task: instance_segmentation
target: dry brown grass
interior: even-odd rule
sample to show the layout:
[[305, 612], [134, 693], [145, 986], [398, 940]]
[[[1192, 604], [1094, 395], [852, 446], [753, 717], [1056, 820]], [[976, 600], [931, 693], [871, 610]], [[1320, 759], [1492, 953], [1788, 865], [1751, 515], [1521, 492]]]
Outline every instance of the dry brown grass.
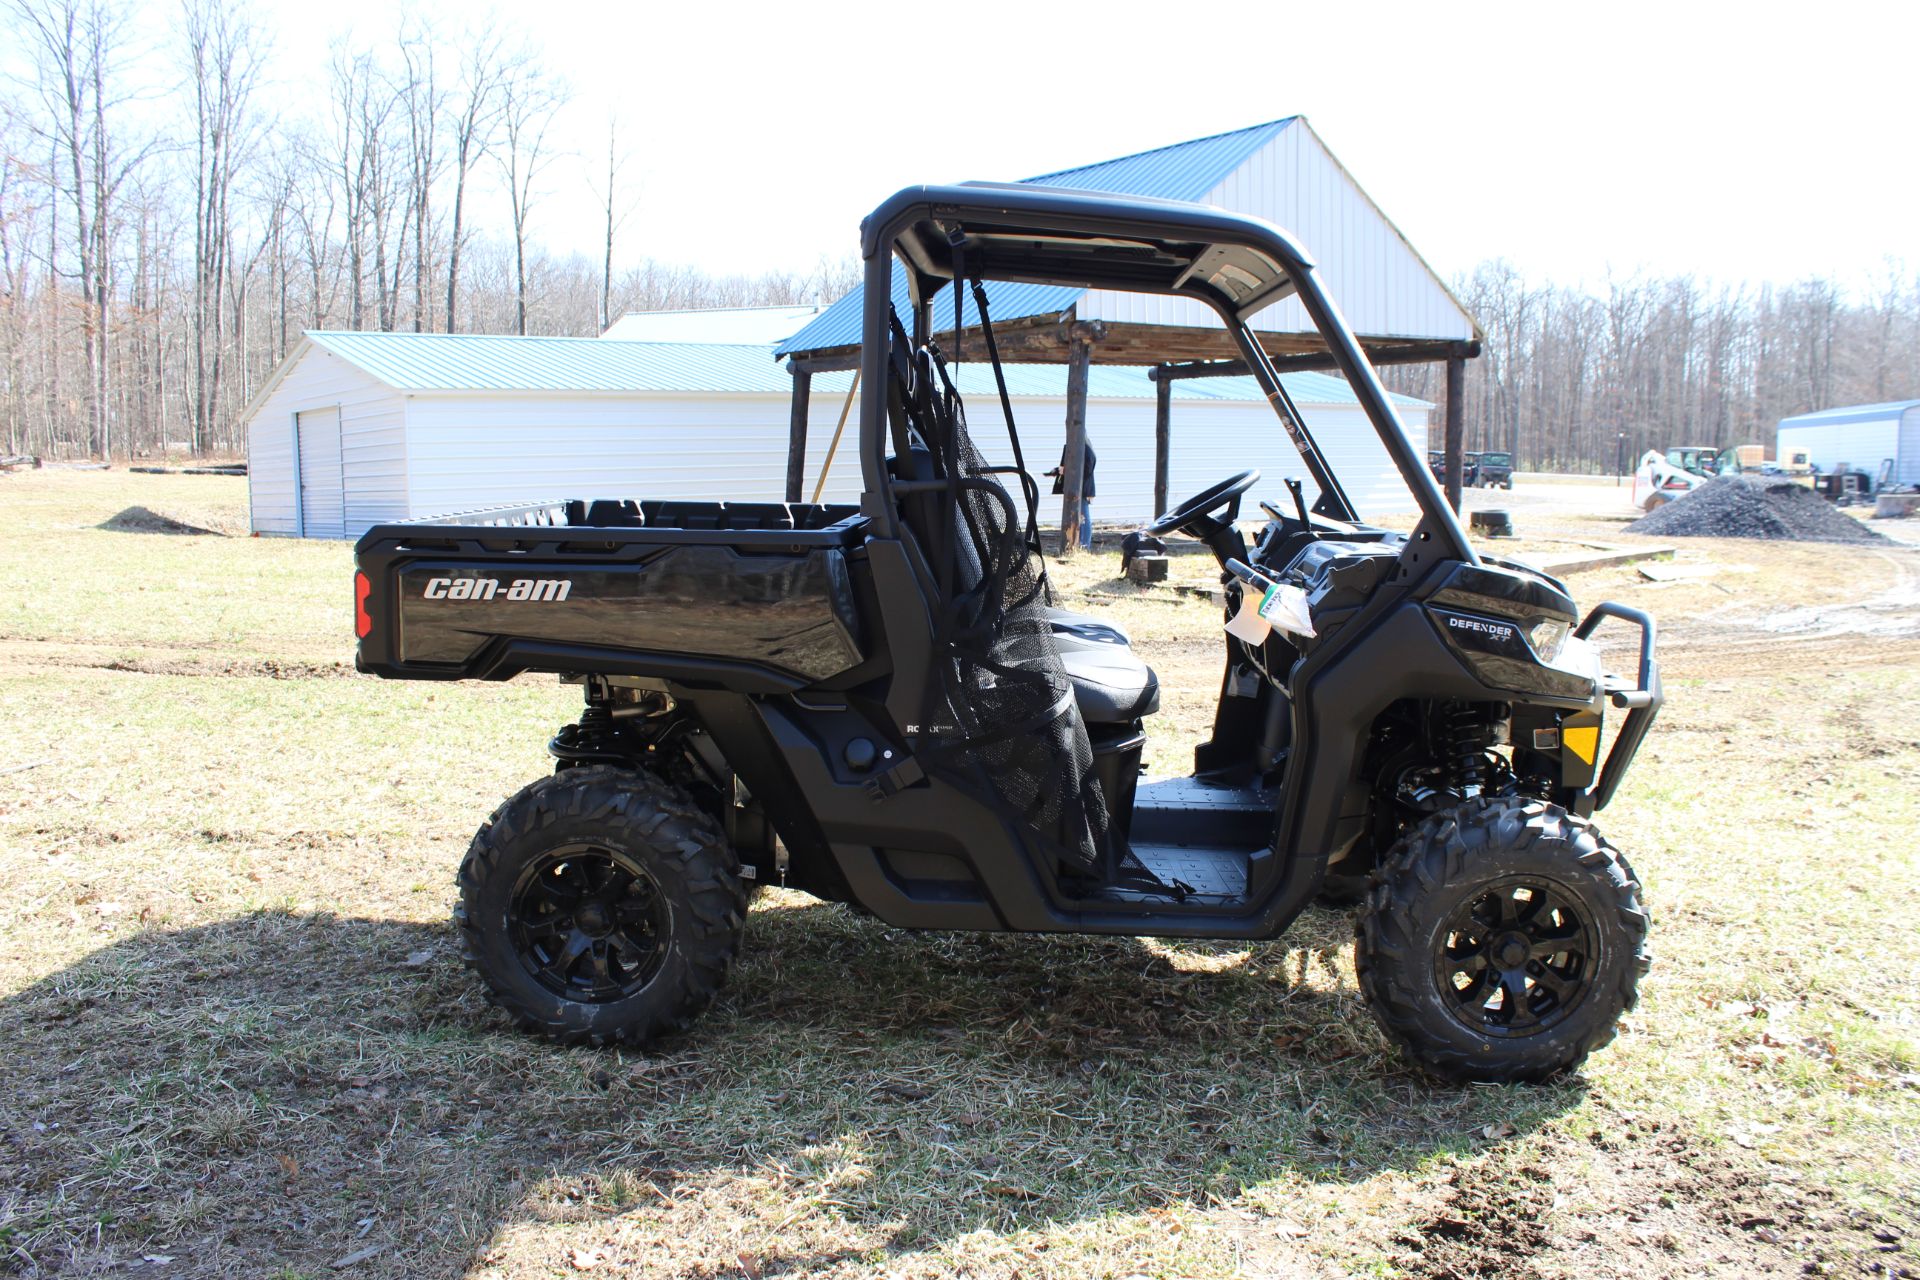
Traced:
[[[446, 918], [459, 851], [492, 803], [545, 768], [542, 743], [574, 698], [546, 681], [451, 687], [373, 682], [350, 673], [347, 547], [123, 532], [99, 527], [128, 506], [216, 530], [240, 515], [242, 481], [44, 472], [0, 479], [0, 770], [0, 832], [0, 1251], [21, 1275], [323, 1276], [489, 1276], [886, 1276], [1737, 1275], [1914, 1268], [1920, 1091], [1916, 830], [1920, 823], [1920, 644], [1912, 632], [1768, 631], [1791, 605], [1876, 598], [1920, 569], [1914, 552], [1702, 543], [1682, 555], [1756, 566], [1715, 586], [1653, 587], [1620, 570], [1577, 580], [1578, 595], [1650, 602], [1667, 620], [1669, 709], [1607, 825], [1649, 884], [1658, 963], [1623, 1037], [1574, 1080], [1533, 1089], [1435, 1087], [1389, 1057], [1356, 998], [1345, 917], [1316, 910], [1281, 941], [1255, 946], [903, 933], [794, 894], [767, 894], [722, 1005], [688, 1037], [652, 1055], [561, 1050], [507, 1031], [457, 964]], [[1111, 582], [1108, 556], [1058, 571], [1072, 594], [1126, 624], [1169, 686], [1153, 761], [1179, 770], [1210, 715], [1219, 661], [1209, 605]]]

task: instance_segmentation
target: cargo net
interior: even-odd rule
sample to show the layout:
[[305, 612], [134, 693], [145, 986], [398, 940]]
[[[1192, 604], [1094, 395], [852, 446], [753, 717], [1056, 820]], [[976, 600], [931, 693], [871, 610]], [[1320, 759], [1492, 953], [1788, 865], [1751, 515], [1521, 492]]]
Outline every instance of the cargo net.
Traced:
[[[934, 634], [938, 680], [930, 681], [920, 756], [927, 770], [987, 795], [1068, 870], [1096, 876], [1114, 865], [1105, 804], [1095, 776], [1089, 739], [1052, 636], [1047, 610], [1053, 601], [1034, 527], [1038, 491], [1018, 459], [1011, 468], [990, 465], [968, 435], [962, 402], [936, 348], [912, 349], [896, 317], [889, 394], [897, 479], [945, 482], [910, 494], [902, 505], [939, 585]], [[1015, 481], [1021, 499], [1011, 496], [1001, 477]]]

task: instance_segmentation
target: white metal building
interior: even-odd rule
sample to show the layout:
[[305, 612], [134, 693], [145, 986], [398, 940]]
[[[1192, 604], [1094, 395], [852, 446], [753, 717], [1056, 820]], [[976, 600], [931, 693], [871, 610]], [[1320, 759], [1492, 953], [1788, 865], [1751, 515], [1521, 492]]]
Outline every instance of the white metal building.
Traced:
[[1893, 460], [1893, 480], [1907, 484], [1920, 484], [1920, 399], [1840, 407], [1779, 420], [1775, 457], [1782, 457], [1788, 448], [1807, 448], [1813, 465], [1825, 472], [1842, 466], [1876, 475], [1884, 461]]
[[[306, 335], [246, 410], [253, 531], [266, 535], [354, 537], [375, 523], [443, 514], [495, 504], [596, 497], [780, 499], [784, 488], [791, 379], [765, 346], [455, 335], [315, 332]], [[1260, 466], [1269, 478], [1256, 495], [1283, 502], [1282, 476], [1304, 473], [1276, 418], [1249, 378], [1219, 378], [1177, 385], [1180, 440], [1172, 456], [1171, 489], [1184, 496], [1247, 466]], [[1099, 365], [1090, 372], [1088, 430], [1098, 458], [1095, 522], [1141, 521], [1152, 514], [1154, 389], [1143, 369]], [[1411, 503], [1344, 382], [1320, 373], [1288, 374], [1287, 385], [1363, 513], [1406, 511]], [[1006, 369], [1029, 468], [1037, 474], [1055, 465], [1064, 437], [1066, 370], [1058, 365], [1014, 365]], [[805, 496], [810, 498], [831, 445], [852, 375], [822, 374], [811, 407]], [[989, 369], [974, 363], [960, 370], [976, 441], [991, 454], [1007, 449]], [[827, 501], [852, 501], [861, 486], [853, 414], [822, 494]], [[1399, 399], [1416, 448], [1424, 448], [1427, 404]]]

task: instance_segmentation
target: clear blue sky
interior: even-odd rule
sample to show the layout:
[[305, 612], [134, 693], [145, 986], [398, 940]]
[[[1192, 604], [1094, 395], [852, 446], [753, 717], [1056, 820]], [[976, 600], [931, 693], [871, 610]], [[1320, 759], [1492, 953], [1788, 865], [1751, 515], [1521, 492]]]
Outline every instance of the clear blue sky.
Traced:
[[[853, 249], [858, 219], [890, 191], [912, 182], [1016, 178], [1300, 112], [1442, 274], [1497, 255], [1566, 283], [1599, 283], [1607, 271], [1694, 271], [1720, 280], [1788, 280], [1819, 273], [1861, 284], [1891, 255], [1920, 268], [1920, 165], [1914, 162], [1920, 113], [1920, 4], [1752, 4], [1200, 5], [1034, 4], [779, 6], [574, 0], [541, 6], [501, 3], [493, 12], [532, 31], [544, 64], [570, 81], [574, 97], [558, 132], [567, 148], [589, 159], [603, 153], [606, 115], [616, 108], [631, 139], [639, 203], [621, 254], [692, 263], [711, 271], [801, 268]], [[386, 0], [258, 0], [254, 12], [278, 28], [276, 102], [320, 101], [328, 39], [350, 27], [364, 40], [389, 39], [395, 21]], [[537, 234], [554, 249], [598, 255], [598, 228], [583, 161], [553, 168]], [[473, 6], [422, 0], [413, 10], [435, 22], [472, 21]]]

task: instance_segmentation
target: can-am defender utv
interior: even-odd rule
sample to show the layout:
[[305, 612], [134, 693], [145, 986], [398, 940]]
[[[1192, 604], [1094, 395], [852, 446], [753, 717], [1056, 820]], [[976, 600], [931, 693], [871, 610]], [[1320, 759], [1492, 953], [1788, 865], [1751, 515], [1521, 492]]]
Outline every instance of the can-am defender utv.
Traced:
[[[587, 500], [373, 528], [358, 544], [358, 666], [384, 676], [452, 680], [555, 671], [585, 688], [585, 712], [550, 743], [559, 768], [504, 803], [478, 832], [459, 873], [463, 945], [493, 1000], [522, 1024], [564, 1041], [643, 1043], [684, 1026], [712, 1000], [739, 945], [750, 886], [776, 881], [863, 909], [900, 928], [1274, 939], [1318, 894], [1364, 891], [1356, 941], [1359, 981], [1387, 1035], [1423, 1066], [1458, 1080], [1531, 1081], [1572, 1066], [1609, 1039], [1645, 968], [1646, 916], [1632, 869], [1589, 822], [1614, 794], [1661, 702], [1650, 618], [1613, 604], [1581, 617], [1559, 581], [1474, 552], [1303, 251], [1275, 226], [1210, 207], [1045, 188], [975, 184], [902, 190], [867, 218], [859, 449], [865, 492], [859, 505]], [[969, 298], [1012, 425], [982, 281], [1042, 282], [1193, 298], [1218, 313], [1312, 476], [1312, 510], [1298, 485], [1249, 544], [1235, 520], [1257, 472], [1226, 478], [1153, 524], [1201, 539], [1220, 562], [1230, 618], [1216, 718], [1190, 777], [1141, 783], [1140, 751], [1160, 697], [1156, 678], [1114, 627], [1056, 609], [1038, 549], [1037, 486], [1017, 441], [996, 465], [975, 444], [933, 327]], [[1363, 524], [1246, 321], [1286, 297], [1302, 303], [1418, 503], [1419, 524], [1405, 536]], [[1606, 676], [1588, 635], [1609, 616], [1641, 628], [1636, 675]], [[1599, 765], [1605, 700], [1628, 711]], [[909, 287], [904, 325], [889, 300], [895, 259]]]

